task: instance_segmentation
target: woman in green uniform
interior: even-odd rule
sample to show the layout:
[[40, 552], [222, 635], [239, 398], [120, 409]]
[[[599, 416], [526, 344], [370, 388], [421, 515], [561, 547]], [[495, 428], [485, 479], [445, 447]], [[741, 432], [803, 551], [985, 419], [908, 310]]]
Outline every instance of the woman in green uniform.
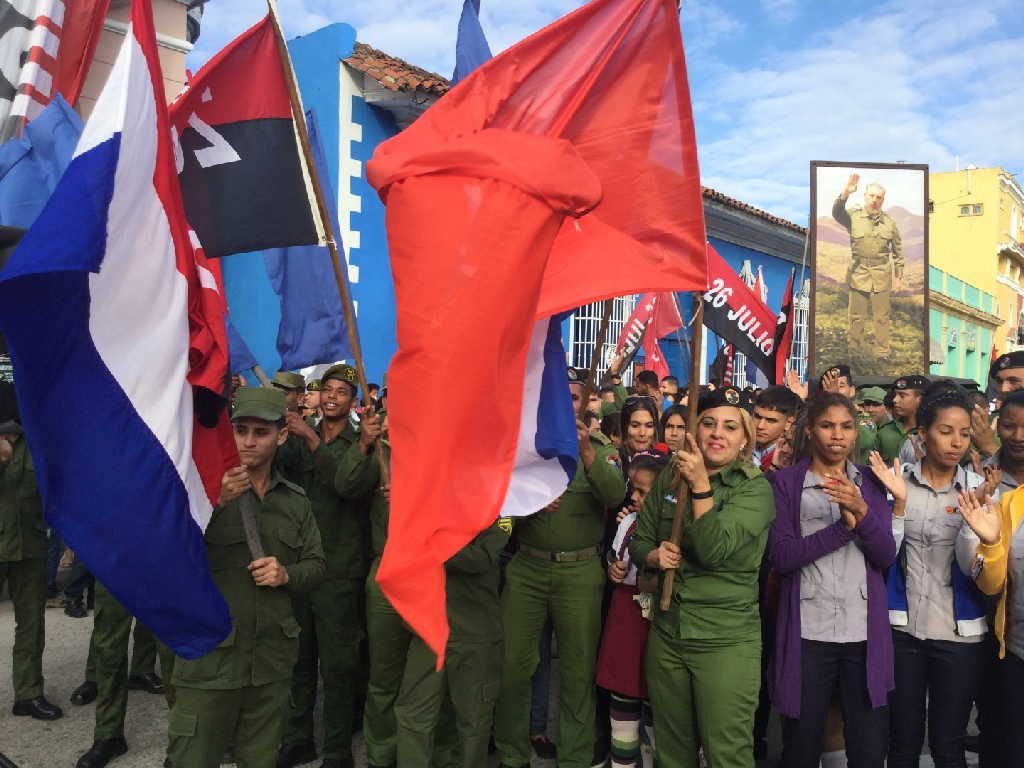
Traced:
[[[677, 570], [669, 611], [657, 609], [647, 648], [645, 667], [655, 724], [657, 762], [660, 768], [697, 768], [700, 747], [708, 763], [716, 768], [752, 768], [754, 764], [752, 739], [753, 715], [758, 702], [761, 644], [758, 605], [758, 572], [774, 512], [772, 489], [760, 471], [748, 461], [754, 440], [742, 417], [739, 390], [728, 386], [701, 396], [695, 438], [689, 434], [646, 498], [629, 551], [633, 561], [661, 571]], [[669, 541], [681, 474], [689, 494], [680, 547]]]

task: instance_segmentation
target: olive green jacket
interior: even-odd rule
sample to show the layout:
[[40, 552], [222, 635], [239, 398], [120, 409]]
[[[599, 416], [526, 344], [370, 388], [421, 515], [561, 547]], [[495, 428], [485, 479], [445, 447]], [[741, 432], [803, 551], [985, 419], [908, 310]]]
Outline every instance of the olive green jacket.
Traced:
[[867, 293], [892, 291], [893, 272], [897, 279], [902, 278], [905, 264], [899, 230], [893, 218], [884, 212], [872, 215], [861, 208], [846, 209], [844, 200], [838, 197], [833, 206], [833, 216], [850, 234], [852, 263], [847, 276], [850, 288]]
[[571, 551], [599, 545], [604, 537], [606, 522], [606, 510], [617, 506], [625, 499], [626, 488], [617, 451], [604, 436], [592, 436], [591, 441], [595, 448], [596, 456], [589, 470], [585, 470], [582, 460], [578, 464], [576, 474], [561, 497], [558, 511], [542, 510], [528, 517], [517, 520], [515, 526], [520, 543], [545, 551]]
[[34, 467], [26, 438], [21, 434], [12, 442], [13, 453], [9, 462], [0, 464], [0, 562], [14, 562], [28, 559], [45, 558], [47, 554], [47, 526], [42, 511], [42, 504], [36, 481]]
[[[767, 540], [768, 529], [774, 517], [774, 496], [767, 479], [749, 462], [737, 460], [710, 478], [714, 501], [713, 508], [695, 521], [689, 507], [685, 515], [681, 545], [682, 557], [673, 586], [673, 599], [668, 611], [657, 610], [655, 624], [670, 636], [685, 640], [746, 640], [759, 638], [758, 576]], [[670, 466], [661, 473], [645, 500], [629, 550], [633, 562], [643, 564], [650, 553], [670, 537], [676, 504], [677, 480]]]
[[891, 465], [895, 458], [899, 456], [900, 450], [909, 433], [900, 422], [893, 418], [879, 426], [876, 432], [876, 442], [878, 451], [887, 464]]
[[369, 506], [370, 540], [373, 557], [381, 557], [386, 542], [389, 513], [389, 501], [380, 488], [380, 463], [375, 451], [380, 450], [384, 451], [384, 459], [390, 466], [390, 447], [378, 441], [371, 452], [365, 455], [357, 448], [346, 451], [339, 463], [335, 478], [335, 486], [338, 493], [345, 498], [369, 498]]
[[[349, 421], [342, 433], [329, 443], [322, 441], [315, 451], [311, 452], [304, 440], [286, 443], [288, 450], [278, 456], [278, 466], [284, 476], [304, 489], [309, 499], [320, 533], [323, 549], [327, 562], [327, 579], [364, 580], [368, 570], [367, 542], [365, 512], [368, 500], [363, 493], [340, 492], [336, 480], [338, 469], [348, 452], [358, 453], [358, 434]], [[369, 471], [371, 462], [364, 462], [359, 465], [364, 471]], [[372, 487], [361, 481], [359, 489]], [[318, 432], [322, 436], [322, 425]]]
[[289, 580], [284, 586], [276, 588], [256, 586], [248, 567], [252, 560], [242, 523], [239, 499], [215, 509], [205, 534], [206, 553], [214, 582], [226, 600], [231, 614], [232, 628], [227, 638], [211, 652], [196, 660], [176, 659], [173, 675], [174, 685], [209, 690], [226, 690], [290, 680], [297, 659], [300, 628], [293, 613], [291, 596], [308, 593], [323, 578], [326, 567], [318, 529], [308, 499], [302, 489], [275, 474], [260, 506], [258, 517], [260, 536], [266, 555], [275, 557], [287, 569]]
[[499, 557], [508, 542], [511, 529], [510, 520], [496, 522], [482, 532], [446, 562], [446, 605], [450, 633], [449, 643], [462, 643], [495, 642], [501, 640], [502, 633], [499, 592], [498, 592], [500, 575]]

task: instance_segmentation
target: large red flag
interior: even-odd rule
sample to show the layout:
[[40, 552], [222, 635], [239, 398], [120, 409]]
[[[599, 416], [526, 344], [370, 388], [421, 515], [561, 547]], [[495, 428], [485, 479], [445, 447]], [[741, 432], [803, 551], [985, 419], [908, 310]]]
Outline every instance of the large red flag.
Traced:
[[[27, 16], [20, 12], [17, 4], [10, 5], [4, 0], [0, 0], [0, 28], [7, 51], [0, 53], [0, 63], [20, 65], [0, 70], [0, 142], [20, 133], [25, 122], [32, 119], [59, 93], [72, 106], [76, 103], [90, 66], [111, 0], [42, 0], [28, 5], [34, 10]], [[5, 52], [14, 56], [10, 62], [4, 62]], [[14, 73], [14, 81], [6, 81], [8, 73]]]
[[[595, 0], [482, 65], [405, 131], [379, 147], [366, 170], [387, 205], [386, 225], [396, 294], [398, 351], [389, 370], [393, 481], [388, 543], [377, 578], [392, 603], [441, 659], [446, 641], [443, 563], [498, 517], [514, 463], [522, 404], [521, 388], [507, 385], [523, 379], [528, 346], [536, 319], [618, 294], [660, 290], [703, 290], [706, 286], [706, 253], [697, 157], [676, 3], [672, 0]], [[451, 400], [452, 375], [458, 376], [460, 400]]]

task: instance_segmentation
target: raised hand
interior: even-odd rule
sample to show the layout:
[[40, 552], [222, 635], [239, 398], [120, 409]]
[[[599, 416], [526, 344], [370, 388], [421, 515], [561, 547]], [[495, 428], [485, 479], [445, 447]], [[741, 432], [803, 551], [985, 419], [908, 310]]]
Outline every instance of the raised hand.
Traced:
[[979, 404], [973, 410], [970, 417], [972, 439], [974, 443], [981, 452], [989, 456], [995, 454], [1000, 447], [994, 430], [991, 424], [988, 411]]
[[846, 186], [841, 195], [844, 200], [857, 191], [860, 179], [860, 175], [857, 173], [852, 173], [849, 177]]
[[899, 459], [894, 459], [892, 466], [888, 466], [877, 451], [870, 451], [868, 458], [870, 467], [874, 475], [897, 501], [905, 502], [907, 497], [907, 488]]
[[822, 378], [821, 385], [823, 390], [830, 393], [839, 393], [839, 380], [840, 378], [838, 369], [832, 368], [825, 373]]
[[807, 384], [802, 382], [796, 370], [787, 370], [786, 375], [786, 386], [803, 400], [806, 400], [808, 396], [808, 388]]
[[958, 494], [961, 515], [970, 528], [979, 538], [983, 544], [992, 545], [999, 542], [1001, 533], [1001, 524], [998, 510], [994, 507], [989, 499], [978, 500], [972, 492]]

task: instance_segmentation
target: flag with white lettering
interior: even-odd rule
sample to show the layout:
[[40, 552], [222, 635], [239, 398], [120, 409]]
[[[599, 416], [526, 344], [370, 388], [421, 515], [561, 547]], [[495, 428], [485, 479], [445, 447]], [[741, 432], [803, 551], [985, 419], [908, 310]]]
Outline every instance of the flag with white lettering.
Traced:
[[775, 378], [775, 337], [777, 325], [777, 317], [716, 251], [708, 244], [709, 288], [704, 295], [704, 325], [743, 354], [771, 379]]
[[311, 191], [308, 169], [299, 150], [287, 82], [272, 22], [268, 16], [226, 46], [189, 81], [188, 87], [169, 108], [176, 161], [187, 218], [198, 235], [208, 258], [271, 248], [326, 243]]
[[89, 69], [111, 0], [0, 0], [0, 142], [20, 135], [25, 123], [35, 118], [59, 92], [70, 105], [75, 105]]
[[776, 358], [775, 375], [774, 380], [776, 384], [784, 384], [787, 364], [791, 352], [794, 328], [793, 317], [794, 302], [793, 285], [796, 270], [792, 270], [784, 293], [782, 306], [778, 316], [775, 337]]

